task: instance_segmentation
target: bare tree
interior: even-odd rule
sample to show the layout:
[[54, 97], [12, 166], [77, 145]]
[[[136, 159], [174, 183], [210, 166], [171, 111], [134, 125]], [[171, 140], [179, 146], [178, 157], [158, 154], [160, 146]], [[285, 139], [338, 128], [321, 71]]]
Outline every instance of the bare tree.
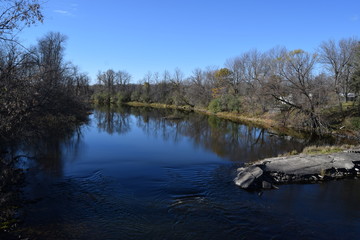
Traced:
[[67, 90], [69, 94], [72, 94], [78, 97], [83, 97], [87, 98], [89, 94], [89, 84], [90, 80], [88, 76], [84, 73], [80, 73], [78, 67], [68, 63], [66, 68], [65, 75], [65, 82]]
[[355, 58], [354, 63], [354, 72], [353, 72], [351, 81], [352, 81], [351, 85], [357, 95], [360, 93], [360, 42], [359, 42], [357, 47], [356, 48]]
[[171, 86], [172, 98], [173, 104], [178, 105], [188, 105], [193, 106], [186, 98], [186, 93], [184, 81], [184, 73], [178, 68], [176, 68], [172, 77], [170, 81], [171, 82]]
[[314, 66], [317, 60], [317, 55], [308, 53], [301, 50], [296, 50], [287, 52], [282, 51], [282, 56], [275, 59], [278, 63], [276, 71], [278, 77], [269, 82], [271, 93], [274, 98], [280, 102], [289, 106], [304, 114], [307, 118], [308, 126], [314, 132], [318, 134], [322, 134], [326, 128], [323, 121], [322, 121], [318, 112], [318, 102], [314, 96], [314, 89], [316, 89], [316, 84], [313, 72]]
[[128, 72], [124, 70], [119, 70], [121, 71], [116, 72], [116, 77], [115, 82], [118, 88], [118, 90], [122, 92], [127, 90], [126, 89], [127, 86], [130, 82], [132, 77], [131, 76]]
[[243, 57], [239, 56], [241, 57], [237, 57], [226, 60], [225, 66], [232, 72], [232, 80], [231, 84], [233, 89], [234, 89], [235, 94], [239, 94], [240, 92], [241, 87], [240, 87], [242, 82], [244, 81], [244, 71], [245, 73], [244, 67], [245, 69], [244, 64]]
[[191, 76], [189, 78], [189, 85], [188, 89], [186, 93], [190, 103], [195, 106], [195, 105], [203, 107], [207, 107], [209, 103], [211, 100], [211, 88], [210, 84], [206, 81], [206, 73], [200, 69], [198, 68], [193, 71]]
[[170, 94], [171, 88], [171, 82], [170, 84], [171, 77], [170, 72], [166, 70], [162, 73], [161, 77], [159, 73], [154, 73], [154, 81], [155, 85], [154, 85], [152, 90], [153, 94], [152, 94], [155, 101], [158, 102], [162, 103], [171, 104], [171, 98]]
[[64, 61], [64, 55], [65, 45], [67, 38], [66, 36], [60, 33], [56, 32], [50, 32], [43, 37], [39, 40], [37, 49], [38, 53], [38, 59], [43, 75], [42, 77], [44, 82], [49, 86], [51, 86], [55, 88], [62, 84], [61, 80], [63, 79], [64, 70], [66, 69]]
[[245, 54], [244, 67], [244, 78], [246, 85], [245, 90], [246, 88], [246, 99], [252, 103], [251, 105], [255, 106], [257, 105], [261, 108], [262, 112], [267, 111], [267, 107], [270, 102], [267, 94], [262, 85], [266, 84], [267, 79], [270, 72], [270, 61], [269, 57], [267, 53], [262, 53], [255, 49], [250, 51]]
[[349, 92], [350, 88], [350, 82], [354, 67], [353, 63], [355, 55], [356, 48], [358, 41], [354, 38], [349, 38], [347, 39], [343, 39], [338, 42], [336, 42], [333, 40], [326, 41], [321, 44], [319, 49], [320, 57], [321, 62], [325, 65], [326, 69], [331, 73], [333, 80], [333, 88], [335, 93], [338, 97], [339, 101], [339, 105], [342, 111], [341, 98], [342, 94], [347, 102], [347, 96]]
[[115, 92], [116, 74], [114, 70], [110, 69], [106, 70], [108, 71], [103, 72], [99, 71], [97, 77], [98, 83], [104, 87], [105, 95], [103, 100], [107, 105], [111, 103], [111, 98], [114, 94]]

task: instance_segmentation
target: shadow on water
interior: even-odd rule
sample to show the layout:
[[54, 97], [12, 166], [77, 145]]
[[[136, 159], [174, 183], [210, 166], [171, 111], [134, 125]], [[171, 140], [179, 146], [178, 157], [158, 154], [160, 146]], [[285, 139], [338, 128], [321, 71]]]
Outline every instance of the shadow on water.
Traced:
[[24, 210], [26, 204], [24, 199], [23, 190], [26, 185], [26, 180], [30, 167], [29, 163], [35, 163], [42, 166], [42, 168], [56, 176], [61, 176], [63, 146], [65, 145], [77, 147], [73, 142], [80, 139], [77, 135], [81, 134], [78, 126], [71, 125], [60, 130], [49, 129], [41, 133], [34, 131], [28, 131], [25, 137], [18, 136], [10, 141], [0, 143], [0, 239], [19, 239], [20, 237], [17, 226], [21, 223]]
[[360, 197], [355, 191], [360, 185], [357, 181], [333, 182], [321, 185], [295, 185], [283, 186], [280, 190], [265, 192], [261, 195], [240, 190], [233, 183], [237, 167], [247, 162], [278, 155], [295, 149], [299, 151], [312, 141], [284, 136], [274, 136], [263, 129], [243, 125], [211, 116], [177, 110], [142, 108], [133, 108], [125, 106], [114, 109], [95, 109], [89, 123], [65, 137], [51, 137], [18, 147], [16, 152], [33, 157], [21, 165], [26, 174], [26, 183], [22, 189], [23, 202], [22, 223], [18, 233], [31, 239], [215, 239], [223, 238], [244, 239], [327, 239], [357, 236], [360, 210], [357, 203]]

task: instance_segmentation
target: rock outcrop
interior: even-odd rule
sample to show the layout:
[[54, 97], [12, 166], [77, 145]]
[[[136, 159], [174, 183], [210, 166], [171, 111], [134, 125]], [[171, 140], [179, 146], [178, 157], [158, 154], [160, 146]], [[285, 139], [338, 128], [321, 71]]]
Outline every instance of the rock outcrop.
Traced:
[[245, 189], [275, 188], [277, 184], [294, 183], [301, 183], [323, 181], [334, 179], [356, 177], [360, 175], [360, 151], [356, 150], [350, 150], [348, 151], [330, 154], [318, 155], [306, 155], [302, 154], [293, 156], [270, 158], [256, 162], [244, 168], [239, 168], [237, 177], [234, 180], [235, 184]]

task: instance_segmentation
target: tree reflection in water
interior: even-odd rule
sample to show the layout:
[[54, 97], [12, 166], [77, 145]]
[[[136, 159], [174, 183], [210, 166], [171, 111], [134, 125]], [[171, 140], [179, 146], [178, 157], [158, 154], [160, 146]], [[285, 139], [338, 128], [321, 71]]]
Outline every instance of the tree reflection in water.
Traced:
[[129, 113], [125, 111], [123, 107], [113, 107], [108, 106], [94, 110], [94, 117], [96, 120], [98, 129], [106, 132], [111, 135], [115, 133], [122, 134], [126, 133], [126, 132], [130, 131], [131, 127], [130, 126], [130, 122]]
[[[279, 152], [283, 153], [294, 149], [301, 151], [306, 143], [302, 140], [296, 139], [289, 137], [285, 138], [269, 135], [265, 129], [244, 125], [227, 120], [218, 118], [215, 116], [209, 116], [193, 112], [167, 109], [156, 109], [141, 107], [136, 107], [120, 106], [122, 107], [100, 109], [94, 110], [94, 119], [100, 131], [104, 131], [110, 134], [125, 134], [131, 130], [132, 121], [135, 121], [137, 127], [139, 127], [146, 135], [161, 138], [166, 141], [171, 141], [175, 143], [186, 138], [193, 143], [194, 147], [201, 147], [210, 150], [219, 156], [234, 161], [246, 162], [274, 156]], [[166, 118], [167, 116], [177, 116], [173, 117]]]
[[23, 139], [18, 139], [15, 141], [0, 144], [0, 235], [0, 239], [13, 239], [18, 238], [15, 230], [18, 222], [21, 217], [22, 206], [24, 205], [24, 188], [26, 180], [32, 171], [41, 169], [52, 176], [62, 176], [64, 159], [63, 155], [67, 152], [71, 153], [74, 160], [78, 152], [78, 148], [81, 141], [81, 126], [74, 126], [74, 128], [65, 128], [61, 130], [55, 129], [50, 129], [41, 135], [28, 136]]

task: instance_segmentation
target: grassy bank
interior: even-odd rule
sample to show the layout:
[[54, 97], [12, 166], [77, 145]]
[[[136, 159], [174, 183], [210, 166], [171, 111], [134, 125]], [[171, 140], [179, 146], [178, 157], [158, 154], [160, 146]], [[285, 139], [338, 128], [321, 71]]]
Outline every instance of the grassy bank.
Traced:
[[359, 148], [359, 145], [353, 145], [346, 144], [342, 145], [338, 145], [332, 146], [327, 145], [321, 146], [313, 146], [315, 145], [305, 147], [301, 152], [297, 152], [296, 150], [279, 155], [279, 157], [283, 157], [296, 155], [300, 154], [309, 155], [317, 155], [330, 154], [342, 152], [346, 150], [354, 149], [355, 148]]
[[150, 107], [154, 108], [169, 109], [176, 109], [183, 110], [192, 111], [195, 109], [189, 106], [182, 106], [172, 105], [157, 103], [152, 103], [134, 102], [125, 102], [123, 104], [135, 107]]

